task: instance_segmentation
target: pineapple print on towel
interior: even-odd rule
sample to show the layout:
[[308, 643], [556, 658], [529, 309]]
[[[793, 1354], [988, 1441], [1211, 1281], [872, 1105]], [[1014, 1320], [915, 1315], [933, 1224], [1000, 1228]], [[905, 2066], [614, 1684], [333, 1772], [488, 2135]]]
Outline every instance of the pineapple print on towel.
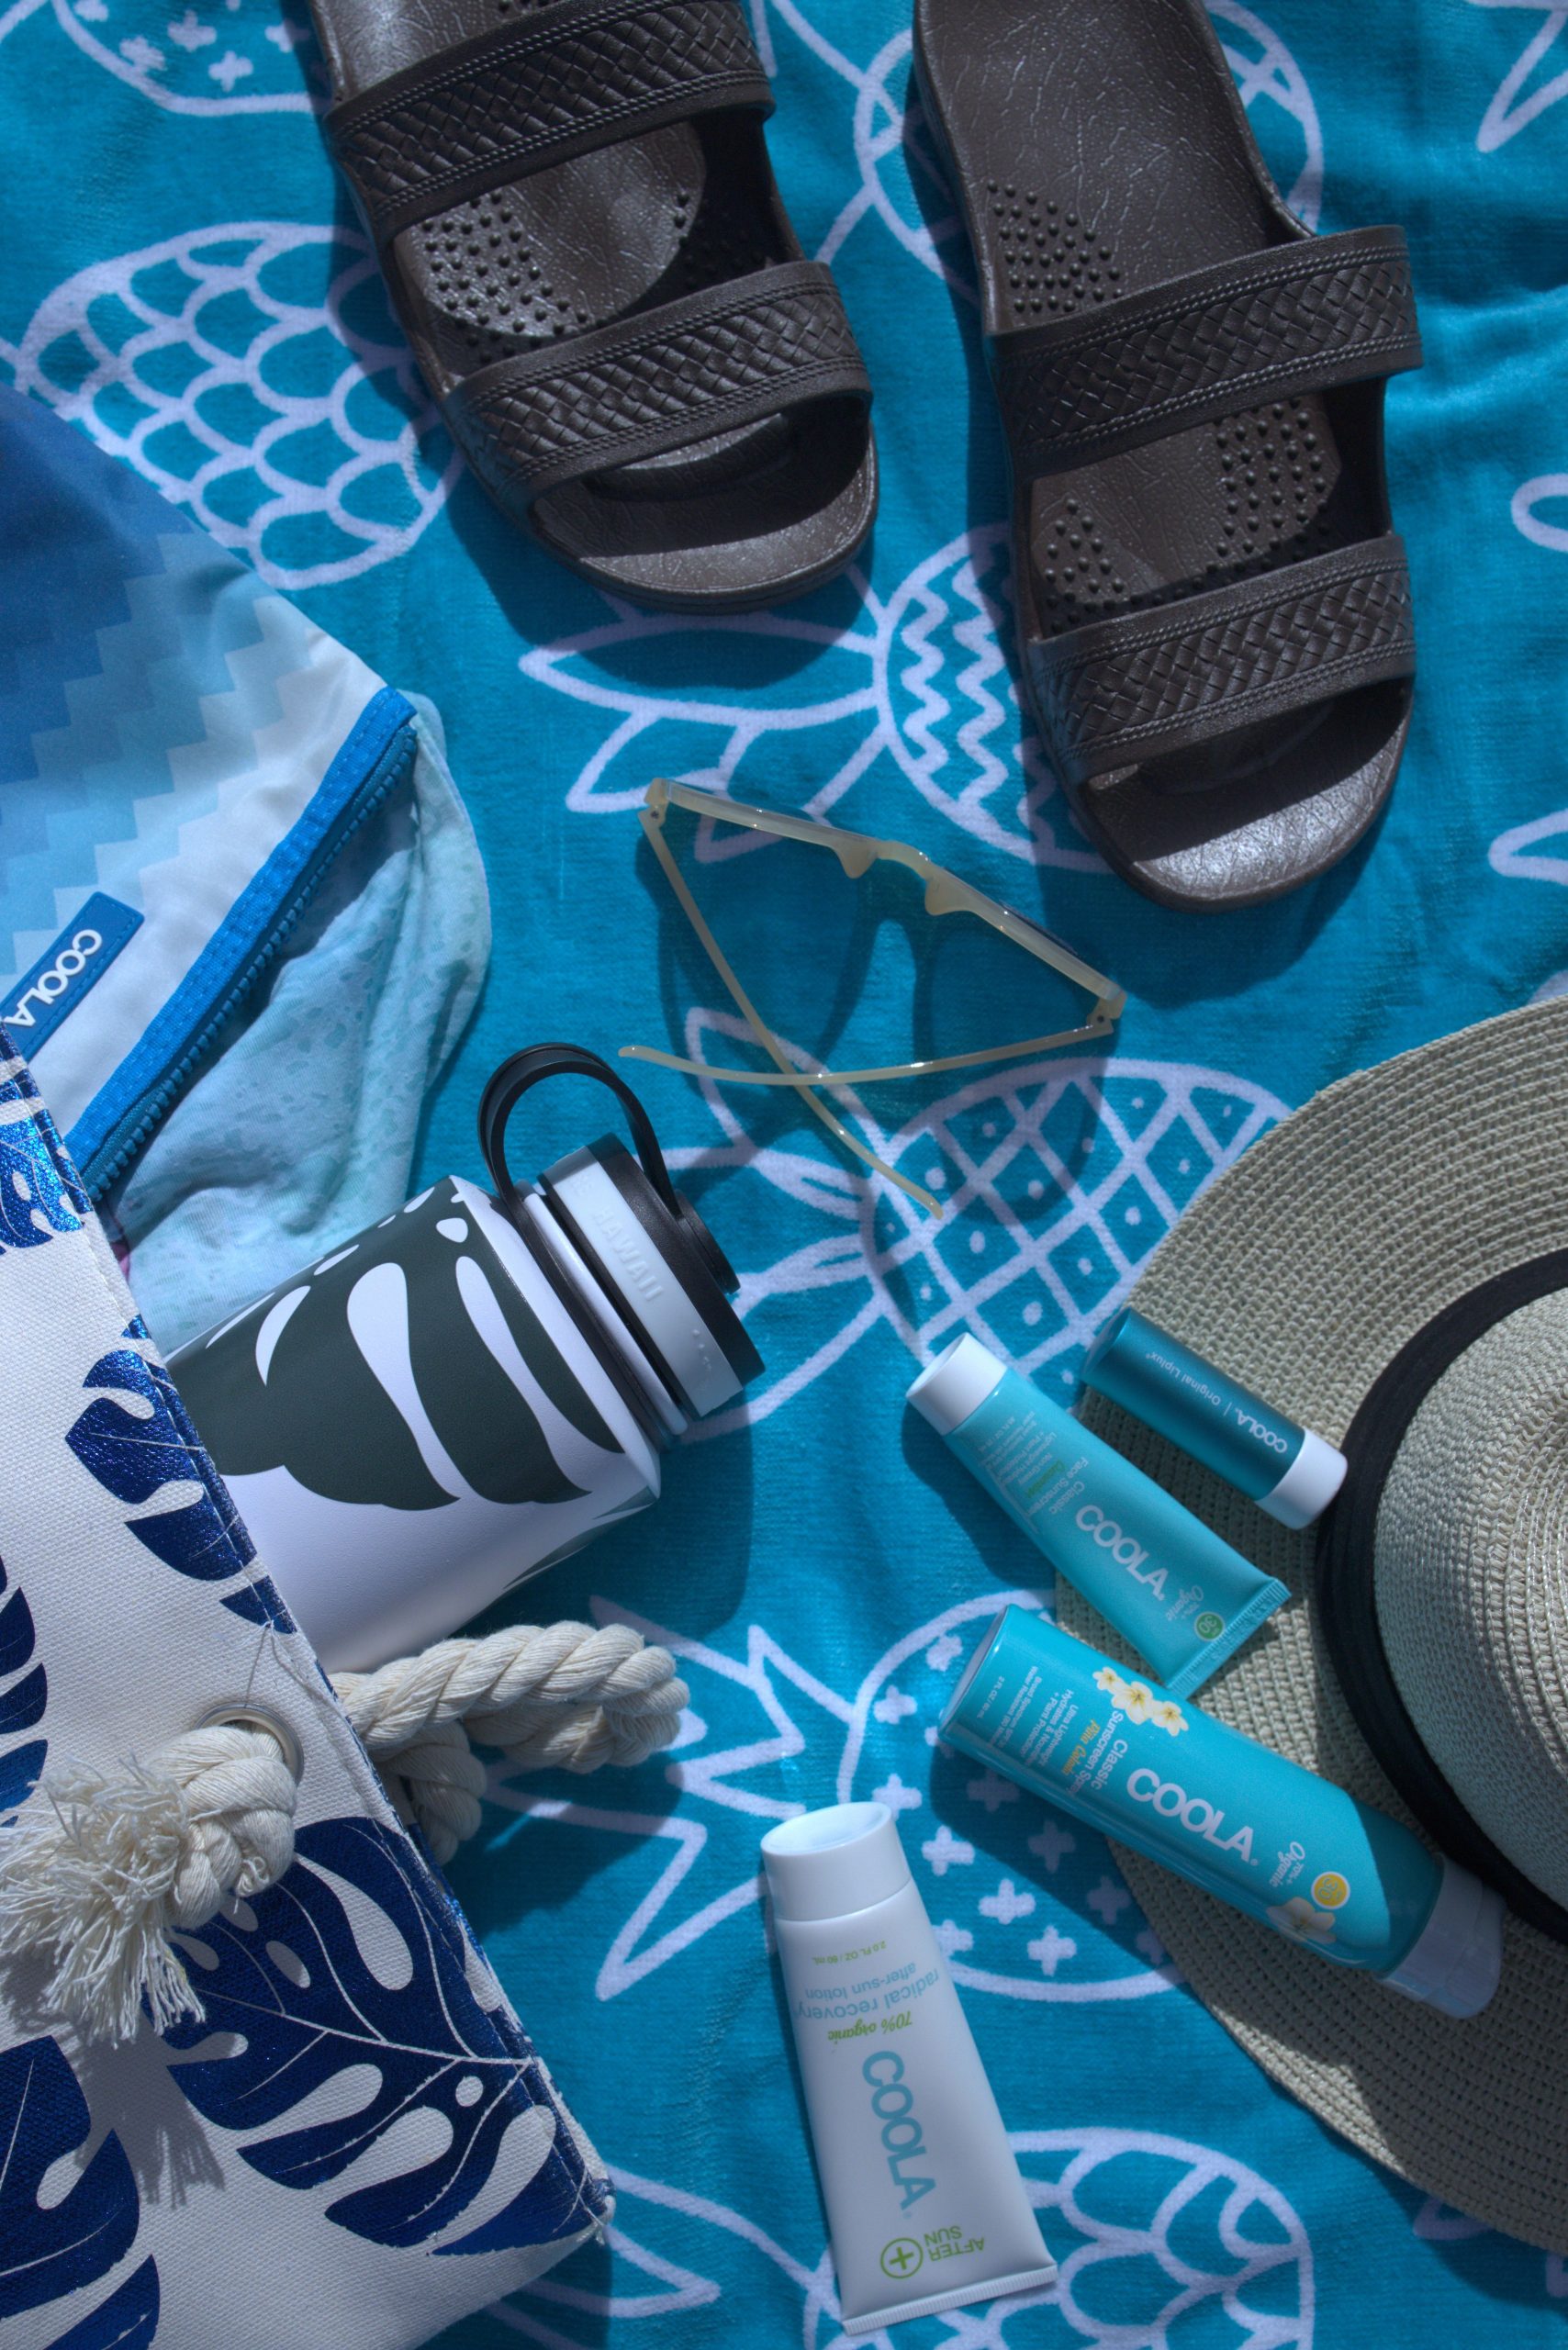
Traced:
[[[516, 1232], [476, 1186], [451, 1178], [174, 1357], [172, 1369], [199, 1429], [262, 1549], [331, 1663], [336, 1624], [370, 1613], [390, 1640], [416, 1646], [422, 1634], [411, 1617], [398, 1633], [398, 1610], [440, 1574], [447, 1622], [460, 1620], [500, 1588], [576, 1549], [607, 1520], [644, 1505], [656, 1493], [656, 1468]], [[310, 1605], [289, 1569], [330, 1561], [330, 1580]]]

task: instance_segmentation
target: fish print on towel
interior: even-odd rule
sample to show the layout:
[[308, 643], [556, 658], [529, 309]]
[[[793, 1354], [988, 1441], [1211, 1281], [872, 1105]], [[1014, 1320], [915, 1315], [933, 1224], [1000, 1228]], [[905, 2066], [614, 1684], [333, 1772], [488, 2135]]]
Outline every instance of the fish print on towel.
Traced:
[[[1184, 2341], [1221, 2340], [1232, 2350], [1315, 2350], [1317, 2288], [1312, 2244], [1301, 2215], [1282, 2188], [1224, 2148], [1133, 2127], [1092, 2125], [1013, 2132], [1012, 2144], [1059, 2274], [1054, 2286], [983, 2308], [939, 2312], [919, 2327], [921, 2350], [998, 2350], [1047, 2343], [1055, 2350], [1181, 2350]], [[474, 2323], [465, 2338], [496, 2350], [520, 2337], [561, 2350], [590, 2350], [610, 2333], [632, 2350], [677, 2350], [711, 2309], [711, 2338], [750, 2342], [742, 2312], [794, 2304], [778, 2336], [817, 2350], [844, 2342], [830, 2255], [792, 2238], [787, 2217], [771, 2209], [733, 2209], [700, 2189], [616, 2167], [616, 2269], [607, 2289], [566, 2292], [547, 2282], [526, 2289]]]
[[1568, 50], [1562, 43], [1568, 22], [1568, 8], [1552, 0], [1473, 0], [1471, 5], [1540, 19], [1504, 75], [1486, 107], [1475, 138], [1476, 149], [1487, 155], [1506, 145], [1568, 95]]
[[103, 449], [126, 460], [225, 547], [243, 554], [269, 585], [290, 591], [345, 581], [406, 553], [442, 506], [460, 465], [396, 323], [367, 241], [354, 230], [286, 221], [235, 220], [94, 262], [56, 285], [3, 350], [19, 387], [84, 427]]
[[1039, 1609], [1039, 1592], [989, 1583], [985, 1591], [919, 1624], [893, 1642], [854, 1686], [834, 1686], [801, 1657], [800, 1639], [753, 1621], [744, 1635], [705, 1640], [596, 1596], [589, 1605], [595, 1622], [623, 1623], [673, 1652], [692, 1695], [675, 1748], [617, 1780], [615, 1790], [559, 1796], [500, 1762], [490, 1773], [489, 1798], [524, 1829], [529, 1865], [547, 1877], [557, 1841], [644, 1847], [651, 1868], [628, 1868], [629, 1914], [615, 1917], [607, 1942], [583, 1948], [599, 2002], [617, 2001], [666, 1971], [673, 1998], [721, 1964], [728, 1921], [762, 1907], [756, 1841], [767, 1828], [804, 1809], [803, 1788], [817, 1801], [881, 1801], [894, 1812], [912, 1870], [955, 1981], [965, 1989], [1028, 2003], [1073, 2007], [1143, 2000], [1164, 1993], [1181, 1979], [1122, 1880], [1105, 1842], [938, 1741], [937, 1723], [969, 1655], [1004, 1603]]
[[[1070, 1393], [1083, 1351], [1126, 1293], [1155, 1245], [1204, 1188], [1288, 1109], [1265, 1089], [1219, 1069], [1129, 1058], [1062, 1054], [980, 1074], [890, 1131], [876, 1120], [870, 1087], [846, 1112], [846, 1125], [887, 1163], [941, 1199], [940, 1220], [848, 1160], [805, 1119], [782, 1140], [757, 1142], [758, 1110], [710, 1080], [700, 1089], [722, 1139], [667, 1151], [672, 1169], [718, 1176], [712, 1215], [729, 1230], [762, 1221], [745, 1215], [736, 1193], [765, 1182], [775, 1194], [766, 1224], [772, 1253], [759, 1262], [737, 1249], [738, 1308], [771, 1371], [739, 1405], [698, 1423], [689, 1440], [706, 1442], [768, 1416], [812, 1386], [877, 1327], [890, 1327], [912, 1352], [911, 1371], [966, 1329], [1028, 1375]], [[728, 1061], [747, 1035], [741, 1021], [713, 1009], [690, 1014], [683, 1049], [694, 1059]]]
[[[598, 742], [566, 787], [566, 806], [577, 813], [621, 813], [641, 806], [649, 777], [662, 773], [740, 798], [773, 798], [780, 759], [807, 748], [816, 782], [804, 812], [854, 828], [857, 787], [885, 779], [910, 789], [910, 835], [940, 858], [952, 853], [924, 817], [929, 809], [974, 839], [1021, 862], [1085, 872], [1101, 870], [1045, 765], [1033, 727], [1021, 720], [1014, 677], [1009, 539], [1005, 525], [990, 523], [967, 532], [924, 558], [885, 598], [855, 568], [829, 594], [846, 612], [840, 623], [785, 610], [708, 621], [622, 610], [617, 618], [524, 652], [518, 665], [526, 678], [604, 715]], [[719, 681], [694, 691], [659, 679], [695, 676]], [[778, 695], [758, 693], [758, 669], [778, 673]]]

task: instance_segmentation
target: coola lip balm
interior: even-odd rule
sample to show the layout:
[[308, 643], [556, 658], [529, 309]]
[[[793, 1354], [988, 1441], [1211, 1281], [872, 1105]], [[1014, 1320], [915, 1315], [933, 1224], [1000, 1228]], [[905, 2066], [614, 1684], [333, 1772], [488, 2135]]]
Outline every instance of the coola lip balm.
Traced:
[[1048, 1559], [1139, 1651], [1172, 1693], [1195, 1690], [1289, 1596], [1285, 1585], [1261, 1572], [1126, 1459], [973, 1338], [965, 1335], [947, 1348], [909, 1388], [909, 1399]]
[[1281, 1524], [1296, 1530], [1315, 1522], [1337, 1494], [1348, 1466], [1342, 1454], [1316, 1432], [1299, 1426], [1129, 1306], [1114, 1316], [1092, 1348], [1081, 1370], [1082, 1382], [1111, 1399], [1250, 1497]]
[[941, 1737], [1081, 1818], [1340, 1966], [1370, 1971], [1397, 1989], [1458, 2018], [1478, 2014], [1498, 1986], [1503, 1903], [1465, 1869], [1431, 1854], [1408, 1830], [1327, 1781], [1125, 1672], [1040, 1617], [1008, 1606], [970, 1662], [943, 1718]]
[[844, 2331], [850, 2334], [1049, 2284], [1056, 2276], [963, 2011], [933, 1934], [888, 1806], [864, 1801], [808, 1812], [770, 1830], [761, 1844], [816, 2158], [831, 2229]]

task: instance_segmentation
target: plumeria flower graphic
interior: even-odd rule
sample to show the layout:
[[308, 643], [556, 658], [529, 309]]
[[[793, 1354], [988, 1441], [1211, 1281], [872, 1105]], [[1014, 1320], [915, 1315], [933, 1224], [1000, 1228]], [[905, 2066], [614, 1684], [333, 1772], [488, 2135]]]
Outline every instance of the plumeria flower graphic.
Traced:
[[1335, 1921], [1332, 1914], [1318, 1908], [1305, 1897], [1296, 1896], [1282, 1905], [1271, 1905], [1266, 1912], [1269, 1921], [1280, 1931], [1294, 1939], [1323, 1944], [1335, 1939]]

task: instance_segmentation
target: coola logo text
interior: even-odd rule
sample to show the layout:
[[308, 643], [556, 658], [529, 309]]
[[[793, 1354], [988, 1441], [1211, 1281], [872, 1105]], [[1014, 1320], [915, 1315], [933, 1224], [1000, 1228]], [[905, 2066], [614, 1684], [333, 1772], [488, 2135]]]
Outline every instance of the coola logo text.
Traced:
[[1126, 1533], [1119, 1524], [1107, 1518], [1096, 1505], [1087, 1504], [1077, 1512], [1075, 1523], [1101, 1547], [1108, 1550], [1114, 1559], [1135, 1579], [1148, 1585], [1158, 1596], [1164, 1596], [1168, 1570], [1163, 1567], [1148, 1567], [1148, 1550]]
[[100, 932], [88, 926], [78, 930], [48, 968], [32, 978], [14, 1006], [3, 1014], [6, 1025], [30, 1031], [43, 1014], [85, 970], [90, 960], [102, 952], [105, 942]]
[[1159, 1815], [1176, 1820], [1188, 1832], [1200, 1837], [1219, 1851], [1237, 1852], [1249, 1864], [1253, 1863], [1251, 1825], [1245, 1825], [1226, 1835], [1225, 1814], [1202, 1796], [1191, 1796], [1176, 1783], [1161, 1781], [1157, 1771], [1143, 1765], [1130, 1774], [1126, 1783], [1127, 1795], [1135, 1801], [1149, 1804]]
[[890, 2051], [879, 2051], [866, 2059], [860, 2070], [871, 2089], [871, 2108], [879, 2122], [890, 2175], [901, 2196], [901, 2209], [906, 2211], [937, 2186], [934, 2178], [918, 2175], [912, 2167], [928, 2162], [922, 2124], [913, 2112], [913, 2095], [904, 2076], [905, 2069], [902, 2056]]

